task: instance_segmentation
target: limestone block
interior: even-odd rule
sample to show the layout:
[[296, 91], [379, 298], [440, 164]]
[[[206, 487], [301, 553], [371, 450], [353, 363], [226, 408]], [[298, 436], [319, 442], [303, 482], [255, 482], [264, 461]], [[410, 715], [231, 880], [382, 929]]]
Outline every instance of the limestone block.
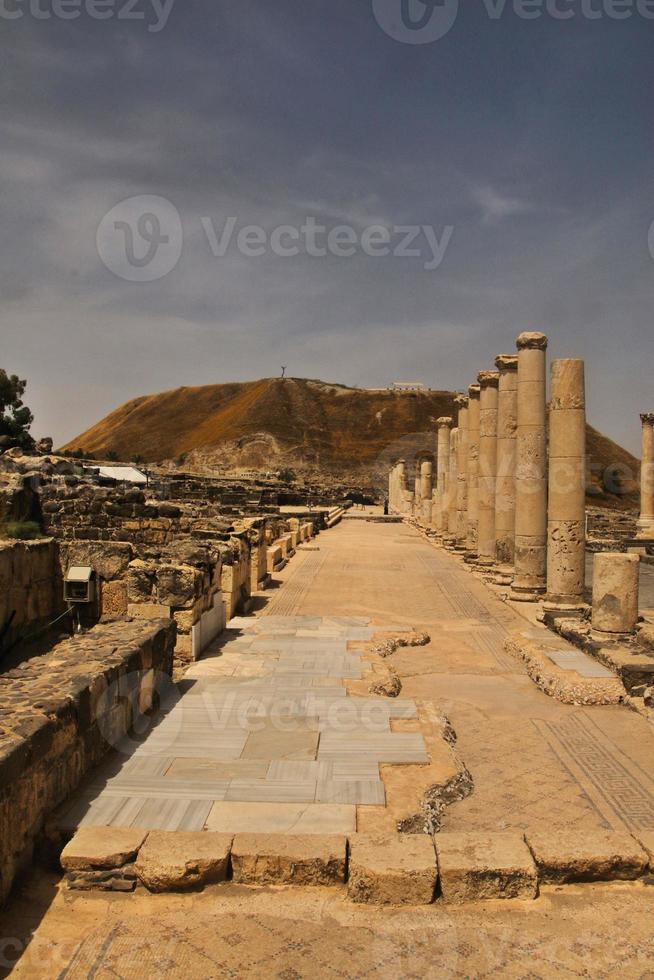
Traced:
[[592, 627], [601, 632], [621, 634], [634, 632], [638, 616], [639, 580], [639, 555], [606, 552], [594, 554], [593, 566]]
[[433, 840], [429, 835], [389, 834], [372, 835], [356, 834], [349, 838], [350, 857], [349, 864], [348, 897], [354, 902], [361, 903], [403, 905], [426, 905], [433, 901], [438, 872]]
[[129, 564], [127, 579], [127, 593], [129, 602], [138, 603], [151, 601], [154, 584], [154, 578], [156, 570], [155, 566], [149, 564], [139, 559], [137, 559]]
[[253, 834], [236, 834], [232, 848], [232, 864], [234, 880], [238, 882], [274, 884], [287, 883], [307, 885], [329, 885], [344, 882], [346, 865], [346, 837], [332, 835], [319, 835]]
[[536, 866], [521, 833], [467, 833], [445, 832], [437, 835], [435, 839], [438, 858], [441, 890], [445, 901], [453, 903], [499, 898], [536, 898], [538, 884]]
[[539, 881], [549, 883], [604, 880], [629, 880], [637, 878], [645, 872], [648, 866], [648, 855], [628, 832], [599, 831], [559, 832], [536, 831], [526, 833], [527, 843], [532, 853], [538, 869]]
[[177, 625], [178, 633], [190, 633], [191, 629], [201, 619], [201, 609], [197, 605], [194, 609], [177, 611], [172, 615]]
[[105, 617], [119, 618], [128, 615], [127, 582], [125, 581], [117, 580], [112, 582], [102, 581], [101, 586], [101, 615]]
[[199, 570], [191, 566], [164, 565], [158, 568], [156, 576], [156, 586], [158, 601], [163, 604], [178, 608], [188, 608], [193, 605], [201, 590], [202, 574]]
[[133, 549], [130, 543], [124, 542], [85, 542], [75, 541], [61, 545], [61, 563], [67, 567], [71, 565], [89, 565], [93, 567], [99, 577], [107, 581], [117, 579], [126, 573], [133, 557]]
[[129, 603], [127, 607], [127, 615], [131, 618], [156, 619], [163, 619], [171, 617], [171, 611], [170, 606], [163, 605], [150, 602], [152, 603]]
[[62, 851], [60, 859], [61, 866], [65, 870], [87, 871], [116, 869], [133, 862], [147, 835], [147, 831], [138, 829], [105, 827], [81, 827]]
[[192, 633], [182, 633], [177, 635], [175, 647], [175, 654], [176, 658], [189, 662], [193, 661], [193, 648]]
[[272, 574], [276, 568], [283, 560], [283, 556], [281, 546], [277, 544], [268, 547], [267, 554], [267, 570], [268, 574]]
[[135, 867], [139, 879], [150, 891], [157, 892], [187, 890], [209, 883], [225, 880], [228, 872], [232, 835], [210, 832], [181, 832], [151, 831], [139, 852]]

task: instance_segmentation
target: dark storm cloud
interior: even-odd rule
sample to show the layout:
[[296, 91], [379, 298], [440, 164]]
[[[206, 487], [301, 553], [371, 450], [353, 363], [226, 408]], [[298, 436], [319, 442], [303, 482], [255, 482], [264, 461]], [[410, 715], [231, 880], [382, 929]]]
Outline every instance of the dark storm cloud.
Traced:
[[[464, 4], [450, 33], [434, 44], [404, 45], [384, 34], [367, 0], [176, 2], [164, 29], [152, 34], [145, 22], [35, 19], [2, 22], [4, 110], [0, 122], [3, 168], [0, 234], [3, 365], [28, 377], [38, 430], [64, 440], [131, 396], [168, 387], [277, 374], [282, 361], [293, 374], [374, 386], [402, 377], [420, 379], [436, 388], [463, 387], [526, 327], [549, 333], [552, 355], [586, 357], [591, 421], [634, 450], [638, 445], [638, 411], [651, 407], [647, 364], [652, 355], [651, 316], [654, 268], [646, 237], [654, 215], [651, 179], [651, 60], [654, 20], [521, 20], [508, 8], [499, 20], [490, 19], [482, 2]], [[367, 225], [455, 227], [443, 261], [431, 272], [416, 258], [352, 256], [247, 257], [231, 246], [223, 257], [213, 256], [201, 219], [220, 231], [228, 217], [271, 231], [282, 224], [299, 228], [309, 215], [327, 227], [346, 224], [360, 233]], [[169, 274], [153, 282], [124, 282], [101, 263], [96, 250], [96, 231], [104, 215], [120, 201], [136, 195], [162, 195], [178, 209], [184, 232], [181, 258]]]

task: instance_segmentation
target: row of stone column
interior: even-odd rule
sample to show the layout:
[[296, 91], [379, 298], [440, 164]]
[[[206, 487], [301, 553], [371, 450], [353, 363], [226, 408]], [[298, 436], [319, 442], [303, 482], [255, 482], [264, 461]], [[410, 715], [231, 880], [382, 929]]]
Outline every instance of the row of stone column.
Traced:
[[[585, 506], [586, 428], [584, 362], [578, 359], [560, 359], [552, 362], [549, 427], [549, 453], [546, 396], [546, 361], [547, 339], [543, 333], [524, 332], [517, 339], [517, 353], [497, 356], [494, 370], [482, 370], [466, 395], [456, 396], [457, 425], [452, 418], [439, 418], [436, 487], [430, 492], [433, 465], [423, 460], [424, 474], [419, 491], [422, 500], [429, 496], [429, 524], [446, 545], [465, 551], [467, 559], [493, 572], [498, 582], [509, 585], [514, 599], [531, 600], [547, 595], [548, 604], [556, 608], [574, 608], [582, 603], [585, 580]], [[391, 509], [426, 519], [426, 509], [416, 512], [417, 484], [412, 499], [406, 483], [406, 463], [399, 460], [390, 474]], [[650, 507], [654, 518], [654, 490]]]

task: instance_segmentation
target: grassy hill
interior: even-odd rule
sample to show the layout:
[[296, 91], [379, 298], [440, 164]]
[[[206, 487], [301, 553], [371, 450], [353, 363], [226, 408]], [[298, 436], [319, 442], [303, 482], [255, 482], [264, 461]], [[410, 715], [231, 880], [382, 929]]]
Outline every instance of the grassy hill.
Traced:
[[[317, 473], [362, 480], [383, 486], [391, 461], [401, 456], [409, 460], [419, 451], [436, 452], [435, 421], [440, 416], [455, 415], [452, 391], [398, 392], [387, 390], [363, 390], [314, 380], [273, 378], [249, 382], [182, 388], [135, 399], [120, 407], [62, 448], [70, 450], [81, 449], [101, 460], [111, 452], [127, 462], [139, 454], [148, 463], [175, 461], [197, 471], [252, 470], [274, 471], [288, 466], [300, 473]], [[638, 474], [638, 461], [589, 425], [588, 434], [592, 490], [595, 502], [623, 506], [635, 505], [635, 484], [626, 477], [627, 472]], [[606, 470], [617, 466], [620, 470], [610, 473], [606, 490]]]

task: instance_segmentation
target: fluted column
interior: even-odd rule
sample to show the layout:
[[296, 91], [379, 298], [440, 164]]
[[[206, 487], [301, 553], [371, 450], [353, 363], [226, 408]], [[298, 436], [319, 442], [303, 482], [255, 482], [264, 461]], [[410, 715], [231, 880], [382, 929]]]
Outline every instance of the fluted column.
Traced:
[[547, 571], [547, 452], [546, 429], [546, 361], [547, 337], [542, 333], [526, 332], [517, 337], [518, 357], [518, 416], [516, 472], [515, 573], [511, 594], [512, 599], [528, 601], [537, 599], [545, 592]]
[[468, 395], [456, 395], [455, 404], [458, 409], [458, 422], [457, 505], [456, 543], [458, 548], [465, 548], [467, 533], [467, 483], [468, 475], [467, 470], [468, 448]]
[[549, 470], [547, 574], [547, 605], [557, 609], [577, 609], [583, 606], [585, 579], [585, 521], [586, 425], [584, 361], [577, 359], [557, 359], [552, 362], [551, 369], [549, 429]]
[[458, 428], [452, 428], [450, 435], [450, 448], [449, 467], [447, 483], [447, 529], [446, 533], [449, 546], [453, 545], [456, 537], [457, 517], [457, 475]]
[[420, 488], [421, 510], [419, 518], [425, 526], [429, 526], [431, 522], [432, 501], [433, 464], [431, 460], [425, 459], [421, 461], [420, 470]]
[[495, 563], [496, 550], [495, 539], [495, 509], [497, 458], [497, 425], [499, 373], [495, 371], [481, 371], [478, 377], [480, 388], [480, 424], [478, 490], [478, 559], [481, 564], [490, 565]]
[[497, 433], [497, 466], [495, 515], [496, 560], [498, 564], [498, 581], [502, 584], [510, 584], [512, 580], [515, 548], [515, 484], [517, 405], [517, 356], [502, 354], [497, 357], [495, 362], [499, 373]]
[[448, 527], [447, 518], [447, 501], [446, 497], [450, 450], [450, 433], [453, 422], [452, 417], [442, 417], [437, 420], [438, 437], [437, 446], [437, 500], [436, 531], [441, 535], [446, 532]]
[[467, 489], [468, 493], [467, 514], [466, 548], [469, 555], [474, 557], [477, 553], [478, 539], [478, 473], [479, 451], [480, 407], [480, 388], [478, 384], [474, 384], [469, 387], [468, 424], [467, 469]]
[[654, 413], [644, 413], [640, 415], [642, 426], [642, 444], [640, 482], [640, 512], [637, 537], [641, 539], [654, 539]]

